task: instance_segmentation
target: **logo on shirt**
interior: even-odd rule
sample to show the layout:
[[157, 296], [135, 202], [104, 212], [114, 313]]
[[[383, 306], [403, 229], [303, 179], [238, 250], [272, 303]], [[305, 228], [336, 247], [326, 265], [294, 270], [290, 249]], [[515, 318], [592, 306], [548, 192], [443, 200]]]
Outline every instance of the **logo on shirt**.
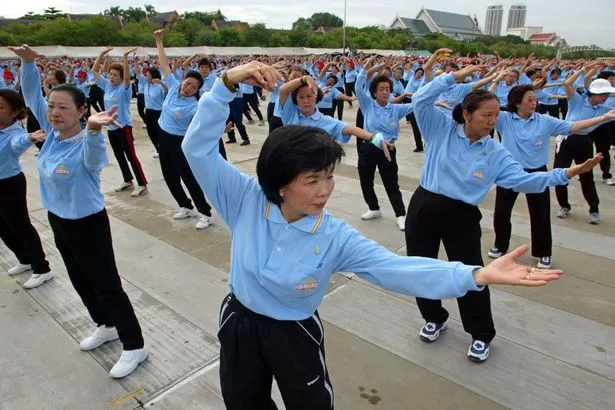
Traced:
[[315, 277], [311, 275], [302, 279], [297, 285], [296, 289], [300, 291], [308, 291], [315, 290], [319, 287], [319, 283]]
[[176, 119], [180, 119], [182, 115], [180, 110], [176, 110], [178, 111], [175, 111], [175, 117]]
[[536, 140], [535, 145], [534, 143], [535, 148], [542, 148], [543, 144], [543, 141], [541, 139], [537, 139], [539, 140]]
[[484, 179], [484, 175], [482, 171], [483, 170], [477, 170], [473, 173], [473, 177], [478, 180], [482, 180]]
[[71, 169], [69, 168], [65, 165], [59, 165], [55, 170], [55, 174], [59, 177], [63, 179], [65, 179], [69, 178], [72, 173]]

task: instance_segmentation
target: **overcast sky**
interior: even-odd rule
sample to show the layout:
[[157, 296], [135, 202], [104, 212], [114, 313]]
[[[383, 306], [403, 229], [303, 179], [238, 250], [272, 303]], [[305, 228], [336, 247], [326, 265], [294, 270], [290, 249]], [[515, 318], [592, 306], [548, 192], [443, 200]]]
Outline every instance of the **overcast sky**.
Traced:
[[[603, 47], [615, 48], [615, 0], [551, 0], [503, 1], [473, 0], [454, 1], [448, 0], [428, 0], [428, 8], [478, 16], [480, 27], [484, 28], [486, 9], [487, 5], [500, 4], [504, 5], [503, 32], [506, 27], [508, 7], [512, 4], [526, 4], [528, 8], [526, 22], [527, 26], [542, 26], [546, 32], [554, 32], [563, 37], [572, 45], [583, 45], [596, 44]], [[196, 10], [209, 11], [220, 9], [227, 18], [241, 20], [250, 23], [261, 22], [272, 28], [289, 28], [298, 17], [307, 17], [316, 12], [328, 11], [342, 18], [344, 13], [344, 0], [312, 0], [308, 1], [258, 0], [207, 1], [208, 6], [203, 8], [203, 0], [177, 0], [173, 2], [158, 0], [147, 0], [143, 4], [152, 4], [159, 11], [169, 11], [171, 4], [175, 5], [179, 12]], [[380, 2], [372, 0], [347, 0], [347, 25], [360, 27], [370, 25], [389, 25], [397, 15], [414, 18], [422, 6], [421, 1], [407, 0], [388, 0]], [[38, 0], [16, 1], [5, 0], [0, 10], [0, 15], [11, 18], [19, 17], [29, 11], [40, 12], [49, 5], [70, 13], [98, 13], [113, 4], [125, 8], [138, 5], [133, 0]]]

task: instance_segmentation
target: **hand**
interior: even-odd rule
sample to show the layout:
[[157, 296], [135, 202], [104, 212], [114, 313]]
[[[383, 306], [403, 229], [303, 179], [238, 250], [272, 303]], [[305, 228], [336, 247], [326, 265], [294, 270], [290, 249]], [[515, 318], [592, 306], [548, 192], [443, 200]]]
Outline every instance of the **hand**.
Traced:
[[449, 57], [453, 52], [454, 51], [448, 48], [441, 48], [437, 50], [433, 53], [437, 56], [436, 57], [443, 54], [449, 54]]
[[123, 53], [124, 57], [129, 57], [127, 56], [133, 53], [137, 51], [138, 47], [135, 47], [131, 48]]
[[29, 140], [34, 143], [39, 142], [44, 142], [46, 138], [46, 134], [44, 130], [40, 130], [36, 131], [28, 135]]
[[257, 61], [251, 61], [251, 62], [232, 68], [226, 72], [227, 79], [235, 84], [242, 83], [259, 86], [269, 91], [273, 91], [276, 88], [278, 81], [283, 81], [283, 77], [277, 70], [272, 67]]
[[604, 116], [606, 120], [615, 119], [615, 109], [614, 109], [604, 114]]
[[583, 164], [579, 164], [572, 167], [568, 168], [566, 172], [566, 176], [570, 179], [577, 175], [591, 171], [594, 167], [598, 165], [603, 158], [602, 153], [597, 153], [593, 158], [586, 160]]
[[110, 110], [106, 111], [102, 111], [98, 113], [92, 115], [88, 118], [87, 127], [88, 130], [100, 130], [104, 126], [112, 125], [118, 128], [122, 128], [121, 124], [116, 121], [119, 114], [117, 113], [118, 107], [117, 105], [113, 105]]
[[224, 132], [225, 133], [227, 133], [233, 130], [234, 130], [234, 124], [232, 122], [228, 122], [226, 125]]
[[37, 59], [45, 58], [45, 55], [38, 52], [29, 47], [26, 43], [21, 46], [17, 47], [9, 47], [9, 49], [22, 59], [25, 62], [32, 62]]
[[474, 272], [474, 278], [478, 286], [494, 284], [501, 284], [519, 286], [543, 286], [547, 284], [551, 281], [559, 278], [563, 272], [562, 270], [550, 270], [534, 268], [528, 266], [517, 264], [515, 260], [527, 252], [529, 248], [526, 244], [495, 260], [485, 267]]
[[449, 99], [443, 99], [445, 100], [440, 100], [435, 102], [434, 105], [438, 107], [444, 108], [448, 110], [453, 110], [453, 107], [452, 107], [447, 104], [448, 100]]
[[102, 50], [100, 54], [102, 56], [106, 56], [112, 49], [113, 51], [113, 47], [109, 46], [107, 47], [103, 50]]
[[164, 29], [157, 29], [159, 30], [155, 30], [154, 33], [156, 43], [162, 42], [164, 37]]
[[275, 69], [278, 70], [286, 68], [289, 64], [288, 63], [286, 60], [281, 60], [271, 66]]
[[308, 75], [304, 75], [302, 78], [304, 82], [308, 85], [308, 88], [314, 92], [317, 96], [318, 86], [312, 77]]

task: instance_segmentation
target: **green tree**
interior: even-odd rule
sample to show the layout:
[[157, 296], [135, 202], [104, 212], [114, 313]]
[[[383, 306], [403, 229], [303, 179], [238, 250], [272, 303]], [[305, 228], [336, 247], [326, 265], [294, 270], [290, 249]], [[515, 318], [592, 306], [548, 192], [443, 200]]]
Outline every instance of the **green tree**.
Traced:
[[219, 9], [216, 13], [206, 13], [198, 11], [189, 12], [185, 12], [182, 17], [186, 19], [196, 19], [200, 21], [204, 24], [210, 26], [213, 20], [226, 20], [225, 16], [224, 16]]
[[241, 31], [234, 27], [225, 27], [216, 31], [213, 41], [213, 45], [218, 46], [244, 46], [244, 37]]
[[44, 10], [44, 19], [48, 20], [52, 20], [61, 17], [65, 17], [67, 14], [58, 9], [54, 7], [48, 7], [48, 8]]
[[318, 13], [314, 13], [309, 19], [312, 29], [314, 30], [321, 26], [328, 28], [338, 28], [343, 26], [343, 20], [333, 14], [326, 12], [322, 12]]
[[270, 42], [271, 31], [266, 28], [265, 24], [261, 23], [256, 23], [258, 24], [251, 25], [245, 32], [246, 46], [268, 46]]
[[154, 6], [146, 4], [144, 7], [145, 12], [147, 17], [150, 18], [151, 18], [157, 15], [158, 14]]

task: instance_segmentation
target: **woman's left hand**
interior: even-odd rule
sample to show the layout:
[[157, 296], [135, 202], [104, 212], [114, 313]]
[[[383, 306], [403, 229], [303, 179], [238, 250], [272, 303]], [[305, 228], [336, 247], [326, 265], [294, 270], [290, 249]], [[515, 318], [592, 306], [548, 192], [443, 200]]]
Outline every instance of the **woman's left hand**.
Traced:
[[529, 248], [526, 244], [495, 260], [485, 267], [474, 271], [474, 278], [477, 285], [481, 286], [494, 284], [498, 284], [518, 286], [543, 286], [554, 280], [558, 279], [563, 274], [563, 270], [540, 269], [518, 264], [515, 260], [527, 252]]
[[576, 165], [567, 169], [566, 176], [570, 179], [577, 175], [588, 172], [590, 171], [602, 161], [603, 157], [601, 153], [597, 153], [594, 157], [585, 161], [584, 163]]
[[46, 138], [46, 134], [44, 130], [41, 129], [29, 134], [28, 137], [30, 141], [34, 143], [39, 142], [44, 142]]
[[92, 115], [88, 118], [87, 126], [88, 130], [100, 130], [103, 126], [107, 126], [112, 125], [118, 128], [122, 128], [121, 124], [116, 121], [119, 114], [117, 113], [118, 107], [117, 105], [113, 105], [110, 110], [100, 112]]

